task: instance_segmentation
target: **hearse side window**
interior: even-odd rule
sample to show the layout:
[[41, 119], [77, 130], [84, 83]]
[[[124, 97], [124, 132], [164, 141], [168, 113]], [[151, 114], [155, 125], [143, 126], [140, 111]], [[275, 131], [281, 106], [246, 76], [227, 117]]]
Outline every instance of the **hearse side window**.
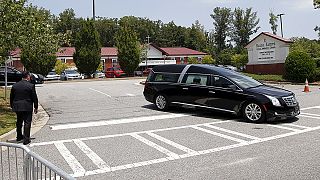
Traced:
[[176, 74], [164, 73], [155, 73], [154, 76], [153, 81], [151, 77], [150, 80], [150, 81], [157, 82], [177, 82], [178, 78], [179, 78], [180, 74]]
[[188, 74], [186, 75], [185, 75], [184, 79], [183, 77], [182, 83], [191, 84], [206, 85], [208, 85], [209, 80], [208, 82], [209, 77], [208, 75], [204, 75], [192, 74]]
[[213, 79], [213, 86], [218, 87], [224, 88], [228, 88], [231, 86], [229, 85], [233, 85], [234, 84], [227, 79], [219, 76], [214, 76]]

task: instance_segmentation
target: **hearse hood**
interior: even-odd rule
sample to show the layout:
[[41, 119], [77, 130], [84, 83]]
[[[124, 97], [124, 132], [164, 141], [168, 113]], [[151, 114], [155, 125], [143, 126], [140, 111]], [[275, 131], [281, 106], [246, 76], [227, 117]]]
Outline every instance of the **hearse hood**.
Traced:
[[261, 86], [250, 88], [247, 89], [248, 93], [249, 92], [255, 93], [268, 95], [276, 97], [283, 97], [292, 95], [294, 94], [290, 91], [283, 89], [270, 86], [265, 85], [261, 85]]

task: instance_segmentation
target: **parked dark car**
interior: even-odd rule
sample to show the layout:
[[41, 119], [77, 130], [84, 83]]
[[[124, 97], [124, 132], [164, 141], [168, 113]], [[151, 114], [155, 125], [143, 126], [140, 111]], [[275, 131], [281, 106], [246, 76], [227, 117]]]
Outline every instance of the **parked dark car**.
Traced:
[[[22, 78], [22, 73], [18, 70], [13, 67], [7, 67], [7, 83], [9, 84], [13, 84], [21, 80]], [[1, 66], [0, 69], [0, 82], [1, 84], [5, 84], [5, 66]]]
[[[10, 84], [8, 85], [13, 84], [21, 80], [22, 78], [22, 73], [18, 70], [13, 67], [7, 67], [7, 83]], [[44, 80], [44, 77], [40, 74], [31, 73], [30, 72], [31, 78], [30, 82], [34, 84], [42, 84]], [[1, 66], [0, 69], [0, 84], [4, 84], [5, 82], [5, 66]]]
[[300, 114], [299, 105], [293, 92], [263, 84], [249, 77], [234, 71], [220, 67], [209, 65], [162, 65], [153, 68], [146, 81], [144, 91], [144, 95], [147, 101], [154, 103], [159, 110], [166, 110], [172, 105], [182, 105], [209, 109], [227, 112], [243, 116], [247, 121], [256, 122], [260, 122], [292, 118]]

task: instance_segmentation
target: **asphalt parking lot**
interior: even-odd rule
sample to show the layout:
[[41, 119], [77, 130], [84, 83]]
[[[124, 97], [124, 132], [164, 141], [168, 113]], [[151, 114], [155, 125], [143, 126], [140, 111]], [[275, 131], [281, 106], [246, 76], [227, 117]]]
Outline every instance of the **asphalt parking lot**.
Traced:
[[226, 114], [211, 111], [180, 108], [175, 108], [168, 112], [157, 111], [152, 104], [146, 101], [142, 95], [143, 89], [140, 80], [125, 80], [61, 83], [52, 83], [36, 86], [40, 102], [49, 114], [50, 119], [45, 127], [33, 136], [35, 138], [30, 145], [31, 149], [78, 179], [318, 179], [320, 175], [320, 136], [320, 87], [311, 87], [311, 93], [304, 93], [302, 85], [275, 85], [294, 91], [301, 106], [301, 115], [294, 120], [275, 123], [255, 124], [243, 122], [241, 118]]

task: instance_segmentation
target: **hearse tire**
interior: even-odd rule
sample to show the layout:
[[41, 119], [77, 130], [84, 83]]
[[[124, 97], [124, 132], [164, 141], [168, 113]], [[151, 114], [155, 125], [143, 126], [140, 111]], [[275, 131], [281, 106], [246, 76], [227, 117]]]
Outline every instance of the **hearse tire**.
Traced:
[[262, 123], [266, 121], [266, 113], [263, 107], [259, 103], [253, 102], [248, 102], [244, 104], [242, 110], [242, 114], [244, 118], [247, 122], [258, 123]]
[[169, 106], [169, 102], [167, 96], [163, 94], [158, 94], [155, 96], [154, 103], [155, 105], [158, 110], [164, 111], [168, 110]]

